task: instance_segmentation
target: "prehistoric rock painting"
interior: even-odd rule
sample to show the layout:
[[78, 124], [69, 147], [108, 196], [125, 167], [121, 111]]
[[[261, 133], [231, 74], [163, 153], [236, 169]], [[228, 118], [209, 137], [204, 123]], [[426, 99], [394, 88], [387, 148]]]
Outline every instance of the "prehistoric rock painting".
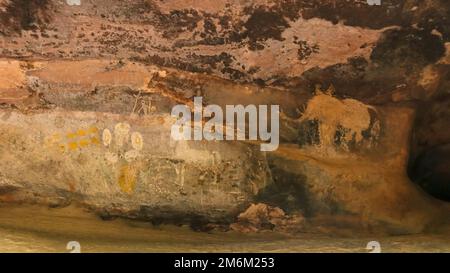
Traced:
[[92, 126], [87, 128], [81, 128], [65, 132], [61, 132], [55, 133], [45, 138], [45, 144], [52, 148], [58, 148], [62, 153], [74, 151], [86, 148], [92, 145], [100, 145], [99, 131], [97, 127]]
[[[108, 220], [119, 218], [148, 222], [155, 226], [162, 224], [186, 225], [197, 231], [217, 232], [226, 238], [235, 232], [246, 242], [248, 233], [297, 236], [304, 234], [356, 235], [360, 233], [383, 236], [423, 234], [448, 238], [450, 219], [450, 7], [448, 0], [361, 1], [357, 0], [288, 0], [202, 0], [190, 1], [168, 0], [0, 0], [0, 206], [24, 207], [30, 204], [62, 211], [73, 206]], [[268, 143], [259, 130], [257, 137], [249, 139], [251, 124], [230, 130], [232, 135], [246, 131], [241, 140], [195, 139], [195, 125], [207, 125], [206, 112], [193, 110], [194, 98], [202, 98], [202, 105], [224, 110], [228, 106], [278, 106], [276, 123], [258, 122], [258, 127], [277, 128], [279, 144], [273, 151], [261, 151], [260, 146]], [[171, 110], [180, 105], [187, 106], [186, 117], [192, 117], [192, 138], [173, 139], [170, 128], [179, 117], [173, 115]], [[376, 251], [386, 249], [375, 241], [363, 244]], [[437, 239], [442, 250], [450, 251], [449, 240]], [[243, 112], [244, 120], [250, 119], [251, 112]], [[419, 242], [412, 247], [425, 247]]]
[[144, 143], [142, 135], [137, 132], [130, 132], [130, 124], [126, 123], [116, 123], [113, 133], [108, 129], [103, 129], [102, 138], [103, 144], [108, 150], [105, 154], [105, 159], [112, 164], [120, 164], [120, 172], [118, 178], [118, 183], [122, 191], [130, 194], [134, 191], [137, 181], [138, 171], [136, 164], [132, 164], [141, 156], [139, 152], [143, 149]]

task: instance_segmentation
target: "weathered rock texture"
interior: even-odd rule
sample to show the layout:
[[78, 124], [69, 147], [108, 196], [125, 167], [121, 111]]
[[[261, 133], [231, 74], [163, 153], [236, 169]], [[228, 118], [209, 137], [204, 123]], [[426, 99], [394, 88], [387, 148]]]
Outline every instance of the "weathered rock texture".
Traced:
[[[0, 198], [5, 202], [37, 202], [57, 206], [79, 201], [104, 216], [118, 216], [184, 223], [230, 223], [253, 203], [260, 202], [281, 208], [287, 215], [303, 215], [311, 228], [318, 222], [333, 225], [345, 218], [355, 228], [381, 229], [399, 233], [418, 232], [450, 219], [450, 172], [449, 90], [450, 6], [445, 0], [407, 1], [383, 1], [381, 6], [369, 6], [363, 1], [209, 1], [122, 1], [80, 1], [81, 5], [55, 0], [0, 0], [0, 157]], [[280, 146], [277, 152], [262, 153], [254, 142], [173, 141], [170, 137], [171, 108], [178, 103], [192, 104], [193, 96], [203, 96], [204, 104], [279, 104], [281, 109]]]

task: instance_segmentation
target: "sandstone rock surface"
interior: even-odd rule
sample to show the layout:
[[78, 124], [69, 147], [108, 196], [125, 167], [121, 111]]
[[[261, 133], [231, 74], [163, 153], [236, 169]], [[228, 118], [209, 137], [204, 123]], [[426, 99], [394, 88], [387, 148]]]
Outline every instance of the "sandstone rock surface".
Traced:
[[[165, 222], [204, 224], [250, 223], [247, 231], [265, 228], [263, 222], [276, 225], [294, 215], [303, 215], [300, 226], [313, 227], [315, 221], [339, 222], [342, 217], [350, 217], [356, 228], [383, 230], [394, 233], [415, 233], [450, 221], [449, 126], [449, 5], [445, 0], [392, 1], [373, 8], [362, 1], [189, 1], [115, 1], [0, 0], [0, 201], [5, 202], [29, 202], [61, 207], [73, 202], [80, 203], [106, 218], [119, 216]], [[194, 96], [202, 96], [205, 104], [280, 105], [280, 148], [275, 152], [260, 152], [259, 143], [231, 141], [173, 141], [170, 136], [171, 108], [179, 103], [191, 105]], [[251, 210], [279, 213], [275, 224], [271, 220], [255, 222], [244, 212], [250, 206]]]

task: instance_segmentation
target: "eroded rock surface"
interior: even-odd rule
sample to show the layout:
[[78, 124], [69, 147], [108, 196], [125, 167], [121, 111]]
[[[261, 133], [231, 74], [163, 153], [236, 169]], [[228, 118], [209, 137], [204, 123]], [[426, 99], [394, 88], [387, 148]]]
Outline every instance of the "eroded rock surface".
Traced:
[[237, 222], [233, 224], [229, 227], [233, 230], [246, 233], [251, 232], [255, 232], [267, 230], [268, 231], [275, 230], [280, 231], [299, 231], [303, 229], [304, 218], [301, 214], [297, 214], [288, 216], [283, 210], [277, 207], [272, 207], [261, 203], [256, 204], [251, 204], [245, 211], [238, 215]]

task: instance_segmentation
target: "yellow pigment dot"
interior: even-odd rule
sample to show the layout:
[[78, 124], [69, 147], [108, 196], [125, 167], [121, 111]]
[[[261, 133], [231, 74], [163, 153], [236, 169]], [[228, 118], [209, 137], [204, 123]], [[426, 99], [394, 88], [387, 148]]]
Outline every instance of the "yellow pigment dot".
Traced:
[[66, 148], [66, 146], [64, 145], [60, 145], [59, 147], [61, 152], [65, 152]]
[[89, 140], [88, 140], [83, 139], [79, 141], [79, 146], [81, 147], [85, 147], [89, 145]]
[[78, 148], [78, 146], [77, 142], [72, 142], [68, 143], [68, 145], [69, 149], [74, 150]]
[[80, 128], [77, 132], [77, 135], [80, 136], [85, 136], [86, 135], [86, 131], [81, 129]]
[[99, 144], [100, 142], [98, 138], [97, 137], [94, 137], [90, 138], [91, 143], [94, 144]]
[[76, 138], [77, 136], [77, 134], [75, 133], [71, 133], [73, 132], [67, 134], [67, 138]]

